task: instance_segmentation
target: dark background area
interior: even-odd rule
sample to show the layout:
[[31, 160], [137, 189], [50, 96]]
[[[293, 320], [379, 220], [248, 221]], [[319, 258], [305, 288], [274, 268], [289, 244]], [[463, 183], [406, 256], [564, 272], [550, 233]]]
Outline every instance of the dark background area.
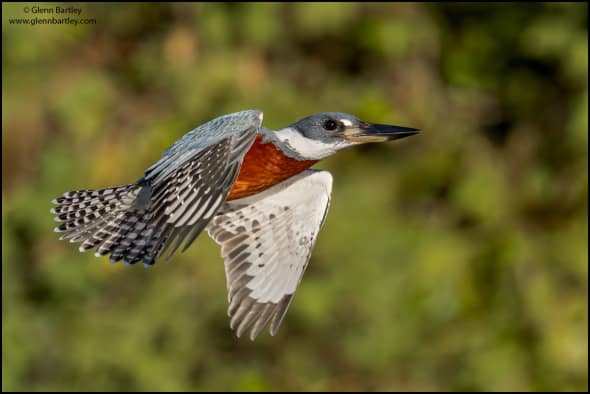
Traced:
[[[588, 390], [588, 4], [186, 4], [81, 4], [82, 14], [71, 18], [96, 18], [96, 25], [10, 25], [10, 18], [52, 17], [23, 12], [23, 5], [3, 3], [2, 38], [2, 388], [11, 390]], [[109, 264], [107, 259], [84, 254], [52, 232], [51, 200], [68, 190], [105, 187], [133, 182], [170, 144], [186, 132], [214, 117], [251, 107], [265, 111], [265, 126], [277, 130], [307, 115], [327, 111], [349, 112], [365, 120], [421, 128], [423, 134], [394, 143], [363, 146], [342, 152], [316, 165], [334, 174], [333, 203], [298, 292], [277, 337], [264, 334], [255, 342], [235, 338], [229, 327], [223, 266], [217, 246], [204, 234], [188, 251], [150, 269]]]

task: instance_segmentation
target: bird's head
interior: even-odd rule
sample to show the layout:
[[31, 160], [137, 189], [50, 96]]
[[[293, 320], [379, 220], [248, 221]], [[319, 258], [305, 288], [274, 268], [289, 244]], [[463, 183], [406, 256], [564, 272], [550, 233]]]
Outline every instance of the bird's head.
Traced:
[[342, 149], [364, 143], [389, 141], [404, 138], [418, 133], [419, 129], [397, 126], [371, 123], [363, 121], [352, 115], [335, 112], [326, 112], [309, 116], [291, 124], [288, 128], [281, 130], [283, 142], [294, 151], [304, 157], [314, 159], [322, 159]]

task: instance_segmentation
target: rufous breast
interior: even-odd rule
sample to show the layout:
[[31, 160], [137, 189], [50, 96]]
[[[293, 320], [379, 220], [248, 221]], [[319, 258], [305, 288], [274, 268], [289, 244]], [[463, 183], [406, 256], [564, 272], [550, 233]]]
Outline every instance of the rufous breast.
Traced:
[[262, 143], [263, 135], [258, 135], [252, 146], [245, 156], [237, 178], [230, 191], [227, 200], [233, 200], [246, 197], [260, 192], [284, 180], [305, 170], [317, 162], [317, 160], [298, 160], [287, 156], [276, 146], [272, 142]]

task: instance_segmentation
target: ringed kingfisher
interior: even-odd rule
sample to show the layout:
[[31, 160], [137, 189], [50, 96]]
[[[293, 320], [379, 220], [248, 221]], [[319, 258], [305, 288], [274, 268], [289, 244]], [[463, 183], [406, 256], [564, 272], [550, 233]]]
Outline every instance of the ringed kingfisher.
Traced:
[[59, 238], [82, 243], [78, 250], [84, 252], [95, 248], [97, 257], [110, 255], [110, 262], [124, 261], [127, 266], [142, 261], [145, 266], [151, 266], [166, 253], [168, 258], [184, 243], [184, 252], [204, 229], [220, 245], [225, 267], [228, 294], [230, 325], [238, 337], [248, 330], [253, 341], [269, 323], [271, 335], [275, 335], [282, 322], [309, 261], [312, 249], [329, 207], [333, 179], [329, 172], [309, 169], [312, 165], [342, 149], [365, 143], [395, 140], [416, 134], [418, 129], [364, 122], [351, 115], [334, 112], [319, 113], [300, 120], [276, 132], [262, 127], [263, 112], [256, 110], [246, 110], [216, 118], [190, 131], [168, 148], [136, 183], [97, 190], [79, 190], [67, 192], [51, 202], [58, 205], [51, 210], [60, 225], [54, 231], [65, 233]]

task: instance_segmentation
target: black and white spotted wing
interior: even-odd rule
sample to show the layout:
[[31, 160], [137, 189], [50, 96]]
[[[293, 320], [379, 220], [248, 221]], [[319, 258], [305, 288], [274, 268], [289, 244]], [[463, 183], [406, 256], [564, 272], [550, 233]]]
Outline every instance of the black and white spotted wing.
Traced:
[[221, 246], [221, 253], [224, 260], [228, 291], [230, 326], [235, 329], [238, 337], [251, 328], [250, 337], [253, 341], [270, 321], [270, 334], [275, 335], [291, 302], [295, 291], [307, 266], [317, 236], [328, 210], [333, 177], [328, 172], [307, 170], [259, 194], [225, 204], [221, 213], [214, 217], [207, 227], [208, 234]]
[[[191, 244], [223, 204], [238, 174], [244, 156], [254, 141], [261, 125], [262, 115], [261, 111], [244, 111], [216, 119], [188, 133], [165, 152], [160, 160], [147, 170], [143, 178], [137, 184], [97, 191], [70, 192], [53, 201], [59, 205], [51, 211], [60, 214], [55, 220], [67, 222], [57, 227], [55, 231], [65, 231], [63, 238], [68, 238], [73, 242], [83, 242], [79, 250], [84, 251], [96, 248], [96, 256], [109, 255], [112, 262], [123, 260], [130, 265], [143, 260], [144, 264], [151, 265], [170, 247], [169, 257], [186, 240], [185, 249]], [[104, 198], [111, 198], [105, 203]]]

